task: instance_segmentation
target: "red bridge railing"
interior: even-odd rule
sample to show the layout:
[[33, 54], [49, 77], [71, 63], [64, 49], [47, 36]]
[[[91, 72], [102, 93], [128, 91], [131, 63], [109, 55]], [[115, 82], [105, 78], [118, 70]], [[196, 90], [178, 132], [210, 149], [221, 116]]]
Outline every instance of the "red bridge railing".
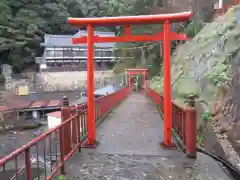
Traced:
[[[21, 147], [15, 151], [1, 159], [0, 160], [0, 180], [8, 180], [23, 179], [27, 180], [40, 179], [51, 179], [56, 176], [60, 174], [64, 174], [64, 166], [65, 162], [73, 153], [77, 151], [81, 151], [81, 143], [86, 139], [87, 135], [87, 106], [88, 105], [84, 104], [76, 107], [63, 107], [61, 113], [62, 111], [62, 123], [56, 127], [40, 135], [27, 144]], [[97, 122], [101, 120], [111, 109], [117, 106], [121, 101], [127, 97], [129, 93], [129, 89], [125, 88], [106, 96], [100, 98], [95, 101], [96, 105], [95, 112], [95, 118]]]
[[[196, 111], [194, 107], [187, 106], [183, 107], [178, 106], [176, 103], [172, 102], [172, 125], [174, 129], [174, 131], [180, 139], [181, 142], [180, 142], [184, 149], [188, 157], [196, 157], [196, 140], [197, 136], [196, 117]], [[153, 102], [158, 106], [159, 106], [161, 112], [164, 113], [164, 97], [157, 92], [152, 89], [149, 88], [146, 92], [148, 97], [150, 97]]]

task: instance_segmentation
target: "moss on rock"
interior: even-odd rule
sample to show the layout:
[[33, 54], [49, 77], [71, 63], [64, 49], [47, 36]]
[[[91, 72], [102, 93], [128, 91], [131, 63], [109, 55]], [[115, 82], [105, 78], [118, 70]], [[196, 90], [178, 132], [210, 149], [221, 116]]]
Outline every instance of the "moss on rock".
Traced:
[[[232, 72], [231, 68], [232, 66], [230, 61], [239, 49], [240, 47], [240, 32], [237, 23], [237, 11], [239, 10], [240, 6], [235, 6], [228, 11], [224, 16], [220, 17], [213, 22], [206, 24], [204, 28], [192, 39], [184, 44], [178, 47], [172, 58], [172, 66], [171, 70], [172, 76], [172, 83], [174, 99], [182, 98], [181, 95], [187, 96], [187, 94], [196, 94], [210, 106], [216, 99], [216, 94], [226, 82], [230, 81]], [[163, 75], [152, 79], [150, 86], [160, 92], [162, 91], [163, 85]]]

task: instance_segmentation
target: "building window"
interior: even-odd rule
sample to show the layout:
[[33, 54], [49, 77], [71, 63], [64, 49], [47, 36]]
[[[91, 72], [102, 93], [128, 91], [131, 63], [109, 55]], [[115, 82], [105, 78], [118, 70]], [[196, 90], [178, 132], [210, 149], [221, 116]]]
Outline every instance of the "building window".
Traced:
[[47, 50], [46, 52], [46, 56], [49, 57], [54, 57], [54, 51], [52, 50]]
[[86, 50], [75, 50], [74, 55], [79, 57], [86, 56], [87, 56]]
[[63, 52], [63, 56], [66, 57], [72, 57], [73, 56], [72, 49], [64, 49]]
[[101, 55], [102, 53], [102, 57], [106, 57], [107, 56], [106, 51], [102, 51]]
[[109, 50], [105, 51], [107, 50], [103, 51], [102, 52], [102, 56], [105, 57], [112, 57], [113, 56], [113, 52]]
[[55, 50], [55, 57], [63, 57], [63, 51], [61, 50]]
[[96, 51], [95, 49], [95, 53], [94, 51], [96, 57], [101, 57], [102, 55], [102, 51], [98, 49]]
[[113, 57], [114, 55], [113, 56], [113, 51], [110, 51], [109, 49], [108, 53], [108, 57]]

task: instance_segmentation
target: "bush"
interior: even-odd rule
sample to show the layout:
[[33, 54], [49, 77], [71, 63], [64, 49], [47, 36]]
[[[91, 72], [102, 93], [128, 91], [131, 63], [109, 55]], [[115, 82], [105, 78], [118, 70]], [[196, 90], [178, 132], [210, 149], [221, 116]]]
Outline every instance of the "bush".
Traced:
[[222, 87], [224, 84], [230, 80], [230, 73], [229, 69], [230, 69], [229, 65], [228, 65], [221, 63], [217, 63], [215, 67], [213, 67], [212, 71], [207, 75], [209, 75], [209, 79], [214, 85], [218, 87]]
[[184, 31], [188, 36], [188, 37], [192, 38], [198, 34], [202, 29], [204, 26], [204, 22], [200, 19], [193, 19], [188, 25], [185, 29]]

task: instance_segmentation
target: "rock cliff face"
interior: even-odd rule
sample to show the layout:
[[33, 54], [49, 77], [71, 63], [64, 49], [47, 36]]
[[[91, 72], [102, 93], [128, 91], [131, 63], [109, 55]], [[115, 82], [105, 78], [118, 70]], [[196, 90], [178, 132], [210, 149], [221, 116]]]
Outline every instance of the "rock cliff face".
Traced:
[[[199, 108], [200, 114], [204, 114], [205, 111], [213, 112], [213, 129], [217, 131], [226, 132], [226, 135], [233, 144], [234, 148], [240, 152], [240, 146], [238, 146], [240, 139], [240, 134], [236, 127], [240, 127], [240, 97], [239, 93], [240, 87], [240, 6], [237, 6], [230, 9], [227, 14], [217, 19], [213, 22], [205, 25], [201, 32], [191, 40], [180, 46], [174, 54], [172, 58], [172, 67], [171, 71], [172, 75], [172, 85], [173, 97], [177, 102], [182, 103], [181, 94], [194, 93], [198, 93], [200, 97], [198, 100], [201, 108]], [[151, 86], [159, 91], [162, 91], [163, 83], [163, 77], [157, 77], [152, 80]], [[204, 119], [200, 115], [199, 119]]]

